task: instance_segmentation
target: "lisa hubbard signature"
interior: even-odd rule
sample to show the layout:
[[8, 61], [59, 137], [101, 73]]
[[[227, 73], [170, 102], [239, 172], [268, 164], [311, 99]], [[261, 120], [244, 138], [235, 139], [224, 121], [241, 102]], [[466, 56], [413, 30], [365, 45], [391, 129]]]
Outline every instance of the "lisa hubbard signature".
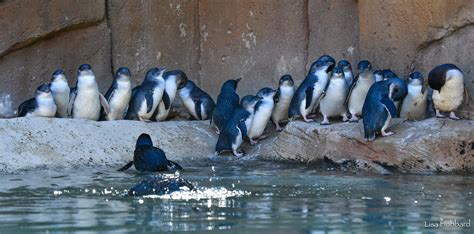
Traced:
[[444, 219], [437, 221], [425, 221], [424, 224], [426, 228], [470, 228], [471, 226], [471, 219], [467, 220], [448, 219], [442, 220]]

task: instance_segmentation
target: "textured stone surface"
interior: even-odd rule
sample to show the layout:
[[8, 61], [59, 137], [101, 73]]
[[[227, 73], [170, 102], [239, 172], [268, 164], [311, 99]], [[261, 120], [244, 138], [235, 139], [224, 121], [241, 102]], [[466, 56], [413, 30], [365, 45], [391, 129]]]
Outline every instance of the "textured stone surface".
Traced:
[[212, 96], [216, 97], [219, 92], [221, 84], [227, 79], [244, 78], [239, 84], [238, 92], [242, 95], [255, 93], [264, 86], [276, 87], [281, 76], [285, 74], [291, 74], [298, 82], [304, 78], [306, 59], [307, 33], [306, 6], [304, 1], [273, 1], [245, 0], [239, 1], [225, 0], [221, 1], [201, 0], [199, 5], [201, 37], [201, 77], [203, 88], [209, 91]]

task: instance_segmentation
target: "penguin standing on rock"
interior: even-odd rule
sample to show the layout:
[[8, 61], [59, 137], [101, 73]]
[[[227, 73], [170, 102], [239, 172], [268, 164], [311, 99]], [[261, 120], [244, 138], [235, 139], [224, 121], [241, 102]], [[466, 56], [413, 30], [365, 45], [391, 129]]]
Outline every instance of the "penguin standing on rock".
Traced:
[[407, 82], [408, 93], [403, 101], [400, 113], [400, 117], [406, 120], [413, 120], [411, 121], [419, 120], [423, 120], [426, 115], [428, 104], [427, 100], [428, 96], [428, 93], [425, 86], [424, 81], [423, 75], [419, 72], [414, 72], [409, 75]]
[[131, 161], [124, 166], [118, 171], [124, 171], [128, 169], [133, 165], [135, 166], [136, 170], [140, 171], [153, 172], [160, 172], [182, 170], [181, 166], [175, 162], [167, 159], [164, 151], [159, 148], [153, 146], [153, 143], [150, 136], [148, 134], [142, 133], [137, 140], [134, 152], [134, 156], [133, 161]]
[[258, 96], [248, 95], [247, 95], [243, 97], [240, 104], [246, 111], [250, 113], [250, 115], [244, 120], [246, 128], [248, 131], [251, 127], [254, 119], [255, 112], [255, 108], [257, 104], [262, 98]]
[[56, 117], [65, 118], [69, 117], [68, 116], [68, 108], [70, 93], [70, 88], [64, 72], [63, 70], [56, 70], [53, 74], [51, 80], [50, 87], [52, 95], [53, 95], [54, 101], [57, 107]]
[[130, 101], [127, 113], [124, 119], [133, 120], [137, 120], [149, 122], [157, 107], [162, 98], [165, 87], [165, 82], [163, 76], [165, 69], [163, 68], [153, 68], [148, 71], [144, 80], [140, 86], [135, 87], [132, 91], [132, 97]]
[[342, 69], [344, 76], [345, 79], [348, 86], [349, 87], [351, 87], [354, 79], [351, 65], [349, 61], [345, 60], [342, 60], [338, 62], [338, 66]]
[[322, 99], [320, 105], [320, 111], [324, 118], [320, 125], [329, 125], [329, 117], [343, 116], [342, 117], [343, 122], [348, 121], [348, 113], [346, 105], [344, 104], [349, 90], [348, 82], [349, 81], [345, 79], [343, 70], [338, 66], [336, 66], [333, 71], [332, 75], [330, 79], [328, 88], [326, 93]]
[[94, 120], [98, 121], [101, 113], [101, 105], [107, 115], [109, 112], [109, 107], [107, 101], [104, 96], [100, 93], [96, 79], [91, 67], [89, 64], [84, 64], [79, 67], [77, 80], [75, 88], [71, 90], [70, 100], [69, 102], [68, 109], [69, 115], [75, 118]]
[[37, 117], [54, 117], [57, 111], [57, 107], [50, 89], [50, 86], [47, 84], [43, 84], [38, 87], [35, 94], [35, 98], [30, 99], [20, 104], [18, 110], [18, 117], [26, 117], [30, 116]]
[[346, 101], [348, 104], [348, 109], [351, 115], [350, 122], [358, 122], [358, 116], [362, 116], [362, 108], [369, 89], [375, 81], [374, 74], [372, 70], [372, 66], [370, 62], [366, 60], [359, 61], [358, 67], [359, 73], [354, 82], [350, 90]]
[[280, 125], [280, 122], [284, 121], [288, 119], [288, 110], [293, 96], [295, 92], [294, 83], [293, 78], [289, 75], [285, 75], [280, 78], [279, 83], [279, 87], [275, 96], [275, 106], [271, 118], [272, 122], [275, 124], [277, 132], [283, 129]]
[[215, 107], [215, 103], [210, 95], [201, 89], [191, 80], [187, 80], [183, 88], [179, 89], [179, 94], [182, 101], [185, 107], [194, 119], [199, 120], [206, 120], [211, 118], [213, 112]]
[[164, 121], [168, 117], [171, 106], [176, 96], [177, 90], [183, 88], [186, 83], [188, 79], [186, 75], [183, 71], [179, 70], [172, 71], [168, 71], [163, 74], [163, 77], [165, 81], [165, 88], [163, 94], [162, 99], [156, 111], [154, 120], [159, 121]]
[[255, 109], [252, 123], [250, 129], [248, 129], [248, 137], [252, 145], [255, 145], [258, 141], [257, 139], [261, 137], [271, 117], [274, 106], [274, 97], [277, 91], [267, 87], [261, 89], [256, 95], [262, 99], [256, 103]]
[[308, 117], [318, 104], [322, 94], [326, 91], [329, 80], [328, 74], [330, 67], [335, 64], [330, 60], [322, 61], [324, 60], [317, 60], [311, 67], [310, 73], [306, 77], [297, 89], [291, 101], [288, 113], [288, 118], [293, 119], [298, 116], [302, 116], [305, 122], [310, 122], [313, 120], [308, 118]]
[[236, 92], [237, 86], [241, 78], [233, 80], [228, 80], [222, 85], [220, 93], [217, 98], [216, 108], [215, 108], [212, 116], [211, 123], [213, 122], [217, 128], [217, 132], [220, 132], [225, 123], [229, 120], [233, 112], [239, 105], [240, 100], [239, 96]]
[[428, 76], [428, 81], [429, 85], [433, 90], [432, 97], [436, 113], [436, 117], [441, 118], [446, 117], [440, 112], [450, 112], [449, 118], [456, 120], [460, 119], [455, 113], [458, 107], [462, 104], [464, 96], [464, 80], [462, 71], [454, 64], [441, 64], [431, 70]]
[[122, 67], [117, 70], [114, 79], [110, 87], [106, 93], [105, 97], [109, 104], [109, 112], [106, 116], [104, 112], [102, 115], [101, 120], [120, 120], [124, 118], [127, 109], [131, 98], [132, 89], [131, 76], [129, 69], [125, 67]]
[[393, 130], [387, 132], [391, 119], [397, 117], [397, 111], [394, 102], [402, 100], [408, 94], [408, 89], [405, 82], [398, 78], [390, 78], [390, 79], [378, 82], [375, 83], [369, 90], [363, 106], [362, 115], [363, 113], [364, 138], [369, 141], [373, 141], [377, 132], [380, 132], [382, 136], [389, 136], [394, 134]]

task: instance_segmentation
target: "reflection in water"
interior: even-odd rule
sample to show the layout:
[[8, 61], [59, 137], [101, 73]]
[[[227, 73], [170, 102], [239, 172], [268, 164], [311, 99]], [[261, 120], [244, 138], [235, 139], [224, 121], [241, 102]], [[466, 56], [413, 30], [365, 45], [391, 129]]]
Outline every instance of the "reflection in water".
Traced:
[[0, 232], [15, 232], [19, 230], [82, 231], [136, 231], [157, 232], [162, 231], [225, 230], [238, 233], [244, 231], [258, 232], [263, 231], [301, 233], [315, 233], [332, 231], [353, 232], [378, 232], [383, 229], [398, 232], [429, 232], [424, 226], [425, 221], [434, 221], [454, 219], [465, 222], [474, 217], [473, 201], [474, 177], [442, 175], [438, 176], [393, 175], [387, 176], [320, 171], [300, 166], [269, 163], [255, 163], [251, 166], [230, 161], [226, 162], [213, 162], [212, 166], [192, 167], [182, 173], [183, 177], [193, 182], [198, 191], [188, 191], [162, 196], [126, 197], [127, 190], [145, 175], [131, 171], [126, 173], [116, 172], [112, 169], [89, 169], [85, 170], [28, 172], [18, 175], [4, 175], [0, 189]]

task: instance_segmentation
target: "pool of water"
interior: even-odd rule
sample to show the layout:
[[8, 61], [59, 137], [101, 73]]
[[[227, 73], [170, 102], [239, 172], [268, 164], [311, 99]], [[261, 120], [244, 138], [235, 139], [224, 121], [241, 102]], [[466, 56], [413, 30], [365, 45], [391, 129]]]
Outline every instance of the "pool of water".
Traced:
[[[181, 175], [198, 187], [198, 191], [159, 197], [129, 197], [124, 195], [129, 188], [141, 180], [144, 175], [133, 170], [119, 173], [112, 168], [92, 168], [68, 170], [41, 170], [3, 176], [0, 185], [0, 233], [15, 233], [19, 231], [82, 232], [142, 232], [223, 230], [236, 233], [246, 232], [299, 233], [321, 233], [333, 231], [354, 232], [378, 232], [385, 230], [397, 232], [412, 231], [455, 231], [472, 233], [472, 227], [452, 229], [449, 222], [465, 223], [474, 218], [474, 176], [434, 175], [378, 175], [324, 170], [298, 165], [288, 165], [265, 162], [225, 160], [213, 162], [206, 166], [192, 167], [188, 165]], [[449, 225], [439, 228], [426, 228], [441, 221]]]

